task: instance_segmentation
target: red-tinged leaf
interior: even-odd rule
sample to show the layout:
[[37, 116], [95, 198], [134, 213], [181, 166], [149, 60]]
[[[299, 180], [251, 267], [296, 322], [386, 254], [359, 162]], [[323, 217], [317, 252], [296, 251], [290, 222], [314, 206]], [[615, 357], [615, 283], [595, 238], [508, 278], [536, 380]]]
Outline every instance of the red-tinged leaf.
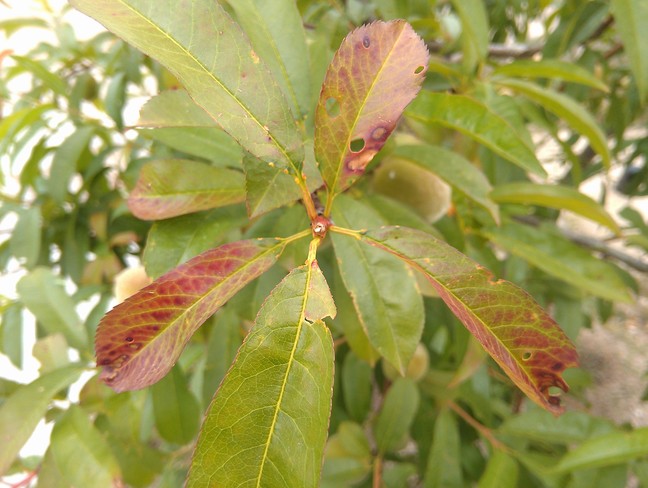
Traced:
[[417, 95], [426, 72], [429, 56], [426, 46], [408, 23], [400, 20], [389, 22], [375, 22], [356, 29], [346, 37], [328, 69], [316, 111], [315, 126], [315, 153], [324, 179], [332, 196], [350, 186], [355, 179], [363, 173], [366, 166], [383, 145], [393, 130], [407, 104]]
[[241, 202], [245, 200], [245, 179], [242, 173], [189, 160], [159, 160], [147, 164], [143, 167], [136, 185], [128, 199], [128, 206], [135, 216], [144, 220], [153, 220], [164, 219]]
[[173, 366], [191, 336], [204, 321], [245, 285], [264, 272], [275, 262], [285, 246], [285, 242], [272, 239], [259, 239], [234, 242], [203, 253], [164, 275], [112, 310], [103, 318], [98, 328], [95, 340], [98, 365], [104, 367], [100, 377], [116, 391], [132, 390], [146, 387], [161, 379]]
[[560, 374], [567, 368], [576, 366], [578, 359], [576, 350], [571, 342], [550, 316], [524, 291], [511, 283], [503, 280], [494, 281], [490, 272], [445, 243], [425, 233], [412, 229], [396, 227], [384, 227], [367, 232], [361, 237], [364, 242], [394, 254], [407, 262], [426, 276], [448, 306], [523, 392], [539, 405], [556, 414], [562, 412], [559, 398], [549, 394], [550, 387], [558, 387], [567, 392], [568, 387]]

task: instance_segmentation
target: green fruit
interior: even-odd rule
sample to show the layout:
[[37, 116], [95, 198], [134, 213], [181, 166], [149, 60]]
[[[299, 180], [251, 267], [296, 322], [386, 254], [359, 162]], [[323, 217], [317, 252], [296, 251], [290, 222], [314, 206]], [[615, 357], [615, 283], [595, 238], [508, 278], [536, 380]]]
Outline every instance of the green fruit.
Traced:
[[[429, 354], [426, 348], [423, 344], [419, 343], [416, 348], [414, 353], [406, 369], [404, 376], [418, 382], [429, 372]], [[402, 375], [390, 364], [383, 360], [382, 365], [383, 371], [386, 377], [393, 381]]]
[[374, 173], [373, 181], [374, 189], [377, 192], [406, 204], [412, 208], [430, 223], [435, 222], [446, 213], [450, 205], [451, 192], [450, 187], [435, 175], [411, 162], [403, 159], [392, 157], [386, 157]]

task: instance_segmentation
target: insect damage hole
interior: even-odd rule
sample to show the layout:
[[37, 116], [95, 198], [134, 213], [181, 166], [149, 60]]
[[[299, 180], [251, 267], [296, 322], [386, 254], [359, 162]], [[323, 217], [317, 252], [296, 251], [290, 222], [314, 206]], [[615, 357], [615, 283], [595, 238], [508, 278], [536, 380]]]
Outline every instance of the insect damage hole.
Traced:
[[533, 354], [529, 351], [525, 351], [522, 355], [522, 359], [525, 361], [526, 361], [530, 360]]
[[425, 68], [423, 65], [420, 65], [414, 70], [414, 74], [418, 74], [422, 73]]
[[357, 153], [363, 150], [365, 146], [365, 142], [363, 138], [358, 138], [351, 141], [349, 146], [351, 151], [355, 153]]
[[340, 107], [339, 103], [337, 99], [333, 97], [330, 97], [326, 100], [325, 105], [325, 109], [330, 118], [334, 118], [338, 116], [340, 112]]

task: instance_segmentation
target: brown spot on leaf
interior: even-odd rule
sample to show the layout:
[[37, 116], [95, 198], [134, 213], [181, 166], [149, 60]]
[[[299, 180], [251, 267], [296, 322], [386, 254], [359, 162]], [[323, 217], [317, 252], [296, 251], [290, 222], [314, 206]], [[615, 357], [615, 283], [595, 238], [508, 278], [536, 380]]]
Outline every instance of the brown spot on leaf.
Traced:
[[363, 39], [362, 43], [365, 48], [369, 48], [371, 43], [370, 40], [369, 36], [365, 36]]
[[389, 131], [384, 127], [378, 126], [380, 127], [375, 128], [371, 133], [371, 138], [376, 141], [381, 141], [387, 138], [389, 134]]

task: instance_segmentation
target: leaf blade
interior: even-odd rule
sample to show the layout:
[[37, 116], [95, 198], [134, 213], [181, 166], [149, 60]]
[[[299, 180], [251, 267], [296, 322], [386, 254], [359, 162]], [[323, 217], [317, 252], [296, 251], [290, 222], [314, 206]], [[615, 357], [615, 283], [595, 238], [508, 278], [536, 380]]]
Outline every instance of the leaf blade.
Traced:
[[206, 416], [194, 455], [187, 482], [188, 487], [206, 486], [207, 480], [211, 484], [250, 484], [254, 486], [295, 486], [314, 487], [318, 485], [331, 401], [333, 374], [333, 346], [331, 334], [321, 320], [325, 316], [335, 314], [335, 308], [323, 275], [315, 262], [293, 270], [273, 291], [259, 312], [255, 325], [240, 350], [236, 361], [221, 386]]
[[161, 62], [178, 78], [197, 104], [212, 116], [222, 128], [257, 157], [297, 169], [302, 158], [301, 137], [288, 107], [271, 73], [254, 52], [245, 36], [217, 2], [188, 2], [141, 0], [109, 0], [99, 4], [91, 0], [72, 0], [72, 6], [93, 17], [110, 30], [146, 54]]
[[[323, 85], [315, 115], [315, 153], [325, 182], [331, 195], [327, 204], [327, 214], [330, 213], [330, 203], [334, 195], [351, 185], [353, 181], [363, 173], [366, 166], [383, 145], [393, 130], [405, 107], [417, 94], [426, 72], [429, 55], [423, 42], [409, 25], [403, 21], [377, 22], [356, 29], [346, 37], [330, 65]], [[352, 147], [354, 141], [363, 141], [359, 149]]]
[[115, 392], [142, 388], [156, 382], [170, 370], [193, 333], [205, 320], [246, 284], [267, 270], [275, 262], [285, 246], [285, 242], [272, 239], [262, 239], [233, 242], [203, 253], [166, 274], [110, 311], [100, 322], [95, 340], [97, 364], [104, 368], [100, 376]]
[[501, 280], [494, 282], [489, 272], [447, 244], [419, 231], [396, 227], [385, 227], [363, 233], [361, 241], [396, 255], [423, 273], [435, 288], [442, 299], [523, 392], [542, 407], [555, 413], [561, 413], [560, 400], [550, 395], [548, 389], [556, 386], [566, 391], [567, 386], [561, 376], [562, 370], [577, 365], [577, 352], [567, 337], [552, 319], [527, 293], [508, 282]]

